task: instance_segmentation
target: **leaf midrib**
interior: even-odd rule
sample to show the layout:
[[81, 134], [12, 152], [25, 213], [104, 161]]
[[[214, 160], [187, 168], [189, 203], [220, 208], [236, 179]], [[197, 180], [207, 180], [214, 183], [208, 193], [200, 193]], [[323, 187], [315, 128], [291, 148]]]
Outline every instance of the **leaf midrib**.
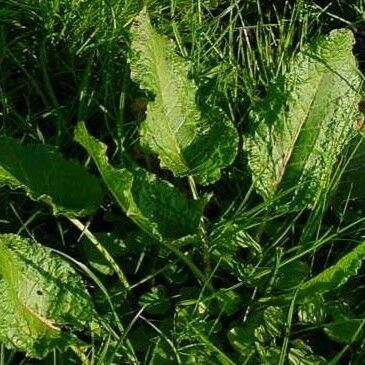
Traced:
[[[58, 327], [54, 326], [50, 320], [42, 316], [27, 305], [25, 302], [21, 301], [17, 292], [14, 281], [17, 281], [17, 264], [14, 260], [12, 256], [6, 252], [6, 249], [0, 246], [1, 255], [5, 258], [8, 263], [11, 263], [11, 270], [2, 264], [3, 268], [5, 267], [5, 274], [3, 270], [3, 281], [7, 283], [8, 290], [7, 290], [9, 297], [15, 302], [14, 311], [19, 312], [23, 310], [24, 316], [24, 320], [28, 322], [27, 319], [27, 315], [24, 311], [26, 312], [37, 321], [41, 323], [45, 326], [50, 330], [59, 332], [60, 330]], [[4, 279], [8, 276], [8, 280]]]
[[[162, 105], [169, 105], [165, 101], [162, 84], [163, 84], [160, 78], [160, 73], [158, 69], [161, 69], [160, 65], [164, 64], [169, 71], [170, 71], [169, 67], [163, 58], [159, 57], [158, 47], [160, 42], [159, 41], [158, 34], [153, 34], [156, 32], [152, 28], [150, 24], [148, 24], [149, 30], [151, 33], [153, 42], [151, 42], [152, 46], [151, 48], [152, 57], [154, 61], [154, 65], [157, 65], [155, 72], [155, 76], [157, 80], [156, 96], [160, 98]], [[171, 139], [173, 142], [175, 148], [175, 152], [185, 169], [189, 169], [189, 167], [183, 156], [182, 152], [181, 147], [175, 134], [171, 128], [171, 124], [169, 122], [170, 118], [168, 113], [164, 109], [162, 115], [166, 115], [167, 125]], [[160, 47], [164, 47], [163, 43]], [[163, 66], [162, 69], [166, 69]], [[154, 139], [156, 144], [155, 137]]]
[[[290, 167], [290, 162], [293, 158], [293, 153], [298, 140], [302, 132], [303, 127], [307, 122], [315, 103], [317, 96], [322, 89], [321, 86], [326, 78], [328, 77], [327, 69], [324, 69], [323, 73], [318, 82], [316, 88], [315, 92], [310, 103], [306, 114], [302, 121], [299, 124], [296, 132], [292, 142], [289, 146], [289, 154], [288, 152], [284, 161], [283, 167], [280, 172], [276, 185], [276, 192], [284, 181], [284, 177], [288, 174], [288, 167]], [[318, 136], [320, 132], [320, 128], [318, 126], [316, 136]], [[316, 140], [315, 136], [313, 139]], [[309, 151], [308, 155], [311, 153]], [[314, 143], [311, 145], [314, 146]]]

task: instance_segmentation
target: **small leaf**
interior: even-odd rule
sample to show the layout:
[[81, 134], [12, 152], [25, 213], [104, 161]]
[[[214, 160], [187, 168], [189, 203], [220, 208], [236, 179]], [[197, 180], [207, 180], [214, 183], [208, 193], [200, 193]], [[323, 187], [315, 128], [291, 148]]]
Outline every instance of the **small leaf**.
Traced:
[[148, 365], [175, 365], [176, 363], [176, 358], [172, 352], [171, 349], [166, 346], [163, 342], [159, 340], [154, 349], [150, 360]]
[[298, 299], [305, 297], [310, 296], [314, 293], [321, 294], [335, 289], [346, 283], [349, 278], [357, 273], [365, 257], [365, 241], [364, 241], [343, 257], [334, 265], [326, 269], [319, 274], [302, 285], [298, 294]]
[[188, 78], [189, 64], [176, 54], [172, 42], [157, 33], [151, 24], [145, 8], [135, 19], [131, 29], [132, 47], [130, 63], [133, 80], [155, 97], [148, 105], [146, 118], [141, 128], [142, 145], [160, 157], [161, 167], [170, 169], [177, 176], [183, 176], [194, 175], [200, 183], [210, 183], [218, 179], [222, 168], [231, 164], [236, 156], [238, 140], [237, 132], [233, 125], [219, 108], [207, 107], [204, 115], [200, 112], [196, 104], [196, 86], [193, 80]]
[[299, 54], [284, 77], [271, 87], [266, 98], [255, 106], [252, 114], [253, 124], [252, 132], [246, 137], [245, 148], [248, 154], [249, 165], [252, 171], [254, 185], [259, 193], [267, 200], [284, 193], [288, 193], [285, 202], [291, 202], [290, 206], [296, 208], [311, 207], [321, 194], [327, 190], [333, 168], [344, 148], [351, 139], [355, 132], [354, 124], [357, 113], [358, 91], [361, 81], [352, 49], [354, 42], [354, 37], [350, 30], [340, 29], [332, 32], [326, 37], [315, 42]]
[[28, 356], [39, 358], [45, 357], [50, 350], [57, 348], [64, 349], [76, 342], [76, 338], [70, 330], [83, 330], [91, 321], [94, 315], [91, 300], [80, 278], [70, 265], [47, 249], [32, 241], [16, 235], [5, 234], [0, 236], [0, 342], [11, 348], [26, 352]]
[[75, 139], [79, 143], [86, 149], [95, 162], [102, 177], [106, 185], [128, 217], [129, 217], [146, 232], [152, 234], [155, 238], [177, 239], [189, 235], [196, 234], [204, 208], [210, 197], [206, 196], [198, 200], [189, 200], [171, 184], [146, 171], [141, 168], [135, 167], [131, 169], [122, 168], [118, 170], [109, 164], [106, 153], [107, 147], [95, 138], [89, 135], [85, 126], [83, 123], [79, 123], [75, 132]]
[[[361, 216], [365, 211], [365, 191], [364, 187], [365, 173], [365, 141], [364, 137], [359, 135], [350, 145], [349, 149], [351, 153], [355, 152], [342, 174], [338, 188], [333, 198], [335, 206], [338, 206], [341, 210], [343, 205], [350, 203]], [[348, 208], [346, 211], [346, 218], [351, 219], [351, 213]], [[358, 217], [354, 217], [355, 220]]]
[[152, 346], [153, 346], [154, 340], [156, 337], [156, 332], [148, 325], [139, 325], [139, 327], [137, 323], [134, 327], [132, 327], [128, 335], [128, 337], [131, 342], [133, 347], [137, 349], [138, 349], [138, 351], [143, 353], [147, 353]]
[[[90, 241], [84, 235], [81, 241], [82, 245], [82, 250], [84, 254], [86, 259], [92, 267], [100, 272], [105, 275], [112, 275], [114, 272], [107, 260], [102, 255]], [[95, 235], [98, 240], [102, 245], [111, 255], [115, 259], [120, 258], [127, 249], [126, 245], [123, 241], [111, 233], [109, 232], [107, 233], [95, 233]]]
[[275, 365], [279, 364], [280, 359], [281, 349], [277, 347], [271, 346], [264, 346], [258, 343], [256, 345], [257, 351], [259, 355], [261, 361], [260, 365]]
[[264, 322], [266, 331], [272, 338], [279, 337], [281, 334], [285, 324], [286, 317], [283, 309], [279, 307], [271, 306], [270, 306], [264, 310], [263, 315]]
[[[202, 294], [199, 288], [183, 288], [180, 292], [180, 299], [185, 300], [185, 304], [189, 302], [196, 307], [196, 308], [201, 314], [205, 313], [209, 313], [210, 316], [222, 315], [223, 314], [230, 316], [235, 313], [242, 309], [242, 306], [247, 304], [250, 302], [250, 298], [243, 298], [243, 295], [237, 293], [233, 290], [218, 290], [213, 294]], [[245, 300], [245, 303], [242, 302]]]
[[[229, 222], [225, 222], [222, 224], [216, 224], [213, 228], [209, 238], [211, 254], [217, 261], [221, 261], [228, 268], [234, 271], [242, 265], [246, 265], [255, 258], [259, 258], [262, 254], [262, 250], [260, 246], [240, 224]], [[237, 258], [239, 252], [244, 258], [241, 257]]]
[[200, 365], [204, 364], [215, 365], [231, 365], [231, 363], [217, 360], [214, 352], [209, 350], [207, 346], [203, 346], [201, 344], [185, 348], [181, 357], [182, 361], [182, 364], [187, 365]]
[[363, 325], [364, 319], [352, 319], [348, 319], [336, 321], [328, 325], [324, 329], [324, 331], [330, 339], [336, 342], [347, 344], [351, 344], [354, 340], [354, 336], [356, 333]]
[[324, 365], [328, 363], [324, 358], [313, 353], [313, 350], [306, 344], [301, 340], [293, 340], [294, 346], [289, 349], [288, 358], [288, 365]]
[[278, 270], [277, 276], [275, 282], [275, 287], [281, 290], [286, 290], [293, 289], [304, 281], [308, 276], [310, 271], [308, 265], [302, 261], [296, 260], [284, 266]]
[[139, 301], [139, 306], [146, 306], [145, 312], [152, 314], [165, 314], [170, 308], [170, 303], [166, 287], [160, 285], [152, 288], [150, 292], [144, 293], [141, 297]]
[[242, 302], [243, 300], [242, 296], [238, 294], [234, 291], [232, 290], [220, 290], [222, 291], [217, 291], [216, 296], [216, 298], [219, 304], [220, 313], [224, 313], [228, 316], [230, 316], [240, 310], [242, 306]]
[[284, 327], [285, 321], [285, 315], [283, 309], [278, 307], [270, 306], [262, 311], [257, 312], [248, 317], [247, 323], [243, 326], [232, 328], [228, 334], [228, 338], [232, 346], [237, 352], [246, 354], [250, 353], [252, 348], [254, 348], [255, 342], [266, 343], [272, 339], [280, 336]]
[[14, 189], [20, 188], [25, 190], [28, 196], [33, 199], [45, 202], [51, 206], [54, 214], [63, 214], [75, 216], [90, 214], [98, 208], [101, 202], [103, 196], [100, 184], [97, 178], [89, 174], [77, 161], [65, 160], [59, 153], [49, 146], [41, 145], [31, 145], [23, 146], [17, 140], [12, 138], [2, 137], [0, 140], [0, 185], [7, 185]]
[[326, 315], [326, 309], [324, 300], [322, 296], [315, 294], [305, 299], [303, 303], [299, 305], [298, 316], [300, 322], [308, 324], [313, 324], [318, 325], [324, 322]]
[[240, 355], [242, 359], [242, 363], [253, 364], [272, 365], [278, 363], [280, 356], [280, 350], [281, 349], [270, 345], [275, 343], [275, 338], [281, 335], [285, 322], [285, 315], [282, 309], [278, 307], [271, 306], [262, 311], [254, 313], [249, 317], [245, 325], [240, 327], [235, 327], [230, 330], [228, 334], [228, 338], [232, 346]]
[[254, 355], [256, 351], [255, 349], [254, 342], [253, 331], [247, 331], [245, 327], [235, 327], [230, 329], [228, 333], [228, 338], [231, 345], [237, 353], [239, 353], [243, 358], [248, 358]]

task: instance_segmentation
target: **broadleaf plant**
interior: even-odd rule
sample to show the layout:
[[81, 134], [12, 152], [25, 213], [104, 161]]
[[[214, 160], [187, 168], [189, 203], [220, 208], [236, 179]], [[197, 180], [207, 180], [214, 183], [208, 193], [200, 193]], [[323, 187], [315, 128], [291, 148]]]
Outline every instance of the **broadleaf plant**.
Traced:
[[87, 292], [80, 277], [68, 263], [52, 252], [34, 241], [10, 234], [2, 234], [0, 238], [0, 342], [10, 348], [25, 351], [29, 357], [42, 358], [51, 350], [57, 348], [64, 349], [79, 342], [73, 332], [85, 329], [93, 319], [94, 312], [90, 296]]
[[311, 207], [329, 185], [333, 168], [339, 156], [353, 135], [359, 97], [360, 77], [352, 50], [354, 37], [351, 31], [342, 29], [333, 31], [327, 36], [318, 40], [306, 48], [298, 55], [287, 73], [274, 84], [270, 88], [265, 99], [255, 105], [252, 111], [252, 130], [246, 137], [244, 143], [253, 177], [253, 182], [256, 189], [266, 200], [283, 193], [288, 193], [285, 202], [293, 202], [290, 206], [298, 208]]
[[131, 29], [131, 50], [130, 63], [132, 79], [139, 84], [141, 88], [152, 94], [154, 99], [148, 103], [146, 118], [141, 127], [141, 142], [144, 147], [158, 156], [161, 162], [161, 167], [170, 169], [177, 176], [193, 176], [199, 182], [204, 184], [214, 182], [219, 178], [221, 169], [231, 164], [236, 156], [238, 140], [238, 134], [232, 123], [218, 107], [206, 106], [201, 112], [196, 102], [196, 92], [197, 88], [193, 80], [188, 78], [189, 70], [189, 63], [176, 53], [173, 43], [168, 39], [158, 34], [151, 24], [145, 8], [135, 19]]
[[76, 129], [75, 138], [87, 151], [94, 161], [106, 185], [126, 215], [146, 232], [158, 239], [177, 239], [197, 233], [198, 228], [205, 206], [209, 199], [209, 195], [197, 200], [189, 199], [170, 183], [139, 167], [125, 168], [114, 168], [109, 162], [107, 156], [107, 147], [88, 133], [84, 123], [79, 123]]
[[313, 293], [317, 294], [321, 294], [335, 289], [346, 283], [348, 279], [355, 275], [360, 268], [362, 263], [365, 258], [365, 241], [356, 247], [331, 266], [321, 272], [316, 276], [304, 283], [299, 290], [298, 296], [304, 298], [302, 297], [313, 295]]
[[90, 214], [98, 208], [102, 200], [103, 196], [101, 186], [97, 178], [92, 175], [76, 161], [68, 160], [64, 159], [60, 153], [50, 146], [42, 145], [21, 145], [18, 140], [12, 138], [2, 137], [0, 140], [0, 186], [8, 185], [13, 189], [21, 189], [25, 190], [28, 196], [34, 200], [42, 201], [48, 204], [56, 215], [61, 214], [72, 216], [77, 216]]
[[[363, 195], [362, 145], [365, 123], [356, 113], [365, 111], [365, 100], [359, 101], [365, 55], [361, 56], [364, 24], [360, 1], [320, 8], [317, 1], [161, 1], [119, 0], [107, 2], [58, 0], [54, 1], [4, 0], [0, 12], [0, 217], [0, 365], [40, 363], [97, 365], [180, 364], [238, 365], [365, 364], [364, 296], [365, 220], [361, 207]], [[348, 18], [337, 9], [353, 12], [347, 28], [316, 36]], [[62, 158], [62, 150], [73, 160]]]
[[328, 324], [324, 329], [324, 331], [333, 341], [346, 344], [350, 344], [356, 340], [355, 336], [357, 331], [363, 327], [365, 320], [363, 319], [350, 318], [346, 319], [342, 319]]

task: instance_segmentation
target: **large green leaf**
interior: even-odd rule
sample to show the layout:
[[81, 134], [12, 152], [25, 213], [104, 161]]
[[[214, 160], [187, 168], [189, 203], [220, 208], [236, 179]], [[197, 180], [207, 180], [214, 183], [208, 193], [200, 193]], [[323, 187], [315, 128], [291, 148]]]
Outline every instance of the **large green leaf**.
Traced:
[[49, 146], [41, 145], [31, 145], [23, 146], [15, 139], [4, 137], [0, 139], [0, 185], [7, 185], [14, 189], [20, 188], [25, 190], [28, 196], [35, 200], [43, 201], [51, 206], [54, 214], [64, 214], [76, 216], [88, 214], [97, 209], [101, 201], [103, 196], [100, 184], [97, 178], [89, 174], [87, 170], [80, 166], [77, 161], [65, 160], [59, 153]]
[[292, 190], [288, 199], [296, 202], [291, 206], [302, 207], [310, 207], [319, 196], [328, 186], [334, 164], [355, 131], [354, 125], [357, 109], [360, 80], [355, 59], [352, 53], [354, 38], [351, 31], [342, 29], [331, 32], [327, 37], [319, 39], [298, 55], [287, 74], [270, 88], [266, 98], [255, 106], [252, 113], [253, 130], [245, 139], [245, 148], [248, 154], [249, 164], [252, 171], [254, 184], [257, 190], [264, 198], [269, 199], [282, 192]]
[[337, 288], [344, 284], [352, 276], [356, 274], [361, 266], [362, 262], [365, 258], [365, 241], [354, 248], [354, 249], [344, 256], [335, 264], [326, 269], [319, 274], [302, 285], [298, 294], [298, 298], [321, 294]]
[[26, 352], [28, 356], [40, 358], [45, 356], [49, 351], [55, 348], [64, 348], [76, 342], [76, 337], [72, 335], [72, 330], [82, 330], [93, 319], [93, 309], [90, 298], [84, 287], [81, 279], [68, 263], [37, 243], [19, 236], [18, 235], [0, 235], [0, 342], [11, 348]]
[[96, 139], [89, 135], [84, 123], [79, 123], [76, 129], [75, 138], [88, 152], [95, 162], [105, 183], [121, 207], [128, 216], [145, 231], [158, 238], [176, 239], [196, 233], [203, 213], [204, 208], [209, 198], [208, 196], [198, 200], [192, 200], [188, 199], [170, 183], [157, 177], [141, 168], [136, 167], [128, 169], [126, 168], [117, 169], [110, 165], [106, 153], [107, 147]]
[[193, 80], [188, 78], [189, 63], [175, 53], [173, 42], [158, 34], [152, 27], [145, 8], [135, 19], [131, 31], [132, 41], [130, 63], [133, 80], [140, 84], [141, 88], [146, 90], [154, 96], [154, 100], [148, 104], [146, 119], [141, 128], [142, 145], [159, 156], [162, 168], [168, 168], [177, 176], [193, 175], [202, 183], [208, 183], [217, 180], [220, 175], [220, 169], [231, 164], [236, 155], [238, 139], [237, 132], [233, 125], [227, 118], [224, 113], [217, 108], [207, 106], [205, 112], [201, 113], [196, 104], [196, 86]]

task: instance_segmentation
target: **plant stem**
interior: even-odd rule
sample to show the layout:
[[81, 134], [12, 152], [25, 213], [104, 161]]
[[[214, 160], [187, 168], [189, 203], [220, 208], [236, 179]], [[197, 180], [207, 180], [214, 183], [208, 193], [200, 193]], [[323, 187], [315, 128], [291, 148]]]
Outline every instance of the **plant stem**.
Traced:
[[[210, 281], [210, 276], [211, 268], [209, 250], [209, 245], [207, 237], [207, 233], [203, 216], [200, 221], [199, 230], [199, 235], [201, 239], [203, 246], [203, 251], [204, 269], [207, 282], [208, 281]], [[190, 187], [194, 200], [198, 200], [199, 199], [199, 195], [194, 178], [191, 176], [189, 176], [188, 179]]]
[[126, 277], [123, 272], [114, 259], [93, 234], [82, 222], [75, 218], [67, 217], [76, 227], [80, 229], [80, 230], [99, 251], [111, 266], [118, 276], [121, 282], [125, 287], [128, 291], [130, 289], [130, 285]]

